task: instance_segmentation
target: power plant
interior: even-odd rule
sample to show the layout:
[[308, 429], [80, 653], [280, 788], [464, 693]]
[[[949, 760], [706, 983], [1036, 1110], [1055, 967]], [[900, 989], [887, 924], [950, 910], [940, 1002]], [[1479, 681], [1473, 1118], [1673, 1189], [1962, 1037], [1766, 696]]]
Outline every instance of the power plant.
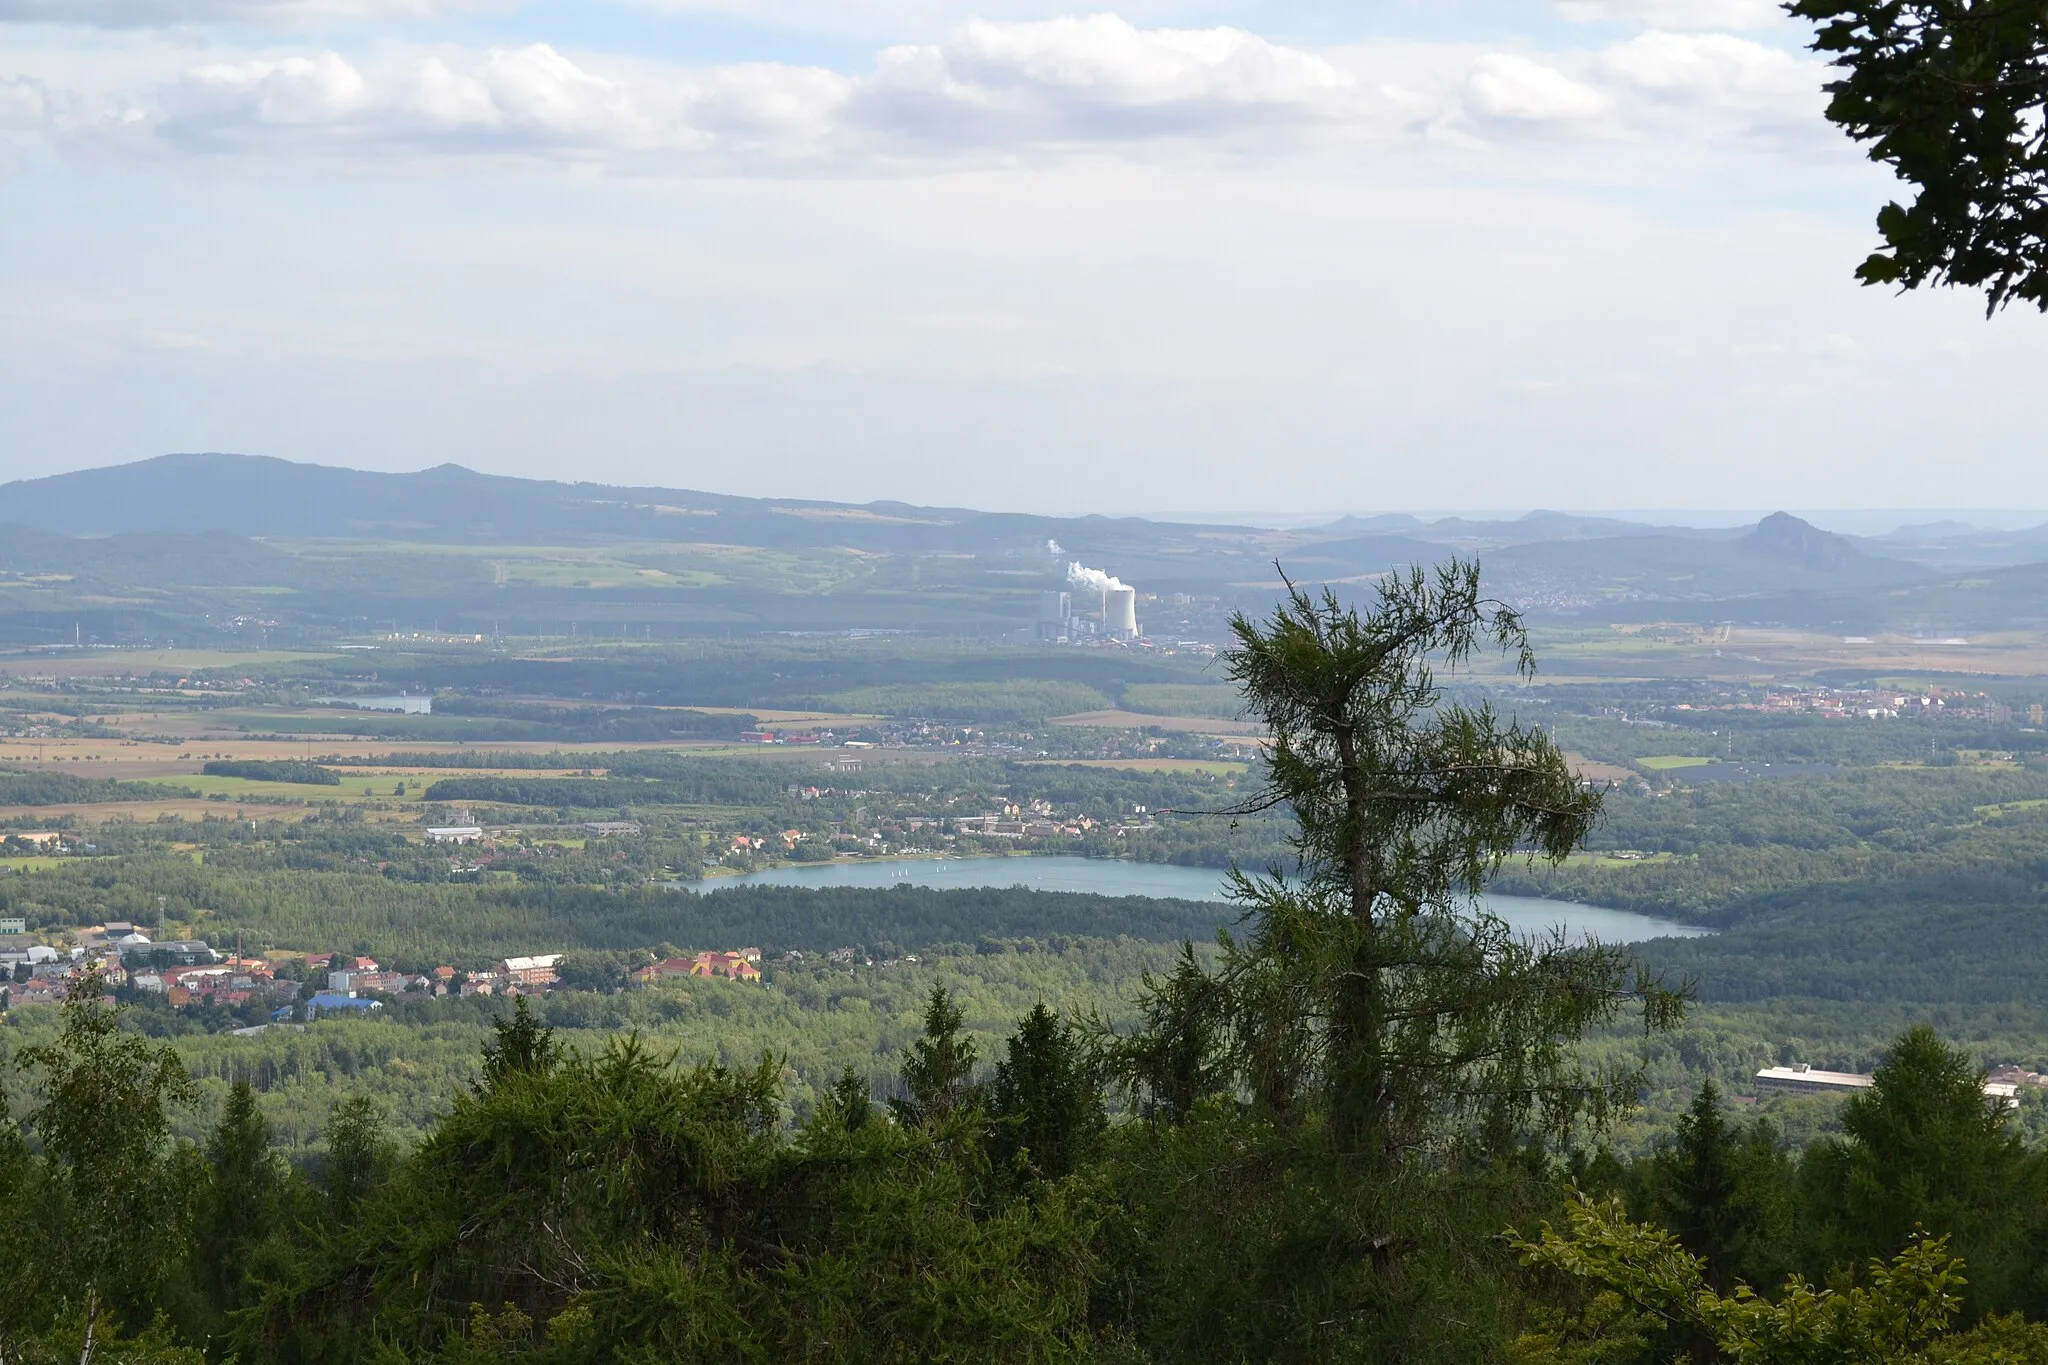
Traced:
[[1139, 639], [1135, 589], [1099, 569], [1089, 568], [1077, 561], [1069, 563], [1066, 576], [1071, 590], [1042, 592], [1036, 634], [1040, 640], [1072, 640], [1092, 637], [1127, 641]]

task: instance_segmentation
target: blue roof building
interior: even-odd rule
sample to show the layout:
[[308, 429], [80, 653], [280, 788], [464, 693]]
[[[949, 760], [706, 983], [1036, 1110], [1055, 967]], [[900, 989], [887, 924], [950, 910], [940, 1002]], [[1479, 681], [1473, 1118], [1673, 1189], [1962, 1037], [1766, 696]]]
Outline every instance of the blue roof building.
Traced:
[[348, 1011], [365, 1012], [383, 1009], [382, 1001], [331, 992], [316, 993], [307, 1003], [309, 1019], [322, 1013]]

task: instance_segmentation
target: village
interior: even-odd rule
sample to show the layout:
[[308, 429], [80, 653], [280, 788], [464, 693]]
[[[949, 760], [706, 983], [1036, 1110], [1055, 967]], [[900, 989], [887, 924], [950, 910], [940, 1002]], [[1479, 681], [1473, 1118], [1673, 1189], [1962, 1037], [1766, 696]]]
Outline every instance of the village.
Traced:
[[[247, 956], [235, 949], [223, 954], [203, 940], [154, 939], [129, 921], [110, 921], [79, 930], [69, 951], [29, 940], [23, 920], [0, 918], [0, 1009], [62, 1002], [79, 980], [94, 976], [114, 1001], [150, 999], [174, 1011], [231, 1011], [257, 1020], [232, 1032], [250, 1034], [278, 1025], [299, 1025], [322, 1017], [377, 1012], [389, 999], [447, 997], [533, 996], [560, 987], [565, 952], [505, 957], [478, 971], [440, 965], [420, 972], [390, 970], [371, 957], [330, 953]], [[627, 970], [616, 989], [656, 987], [672, 982], [709, 978], [754, 984], [763, 982], [761, 949], [750, 947], [653, 959]], [[827, 957], [832, 962], [870, 961], [848, 947]]]

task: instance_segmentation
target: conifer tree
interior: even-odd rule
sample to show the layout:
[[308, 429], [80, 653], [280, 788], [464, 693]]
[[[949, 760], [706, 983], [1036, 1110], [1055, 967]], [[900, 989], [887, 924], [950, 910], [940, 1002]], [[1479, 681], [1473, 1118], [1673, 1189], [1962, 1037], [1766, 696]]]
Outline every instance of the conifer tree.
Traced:
[[1986, 1100], [1983, 1071], [1929, 1026], [1919, 1025], [1899, 1036], [1874, 1071], [1872, 1088], [1844, 1104], [1841, 1122], [1849, 1141], [1827, 1141], [1810, 1148], [1803, 1164], [1804, 1201], [1817, 1234], [1818, 1269], [1855, 1264], [1903, 1244], [1919, 1231], [1948, 1237], [1972, 1267], [1967, 1299], [1973, 1310], [2020, 1307], [2023, 1282], [2031, 1280], [2033, 1258], [2026, 1246], [2028, 1211], [2044, 1197], [2042, 1159], [2026, 1150], [2002, 1106]]
[[[1169, 996], [1156, 982], [1147, 994], [1147, 1030], [1118, 1051], [1128, 1070], [1172, 1108], [1183, 1102], [1158, 1090], [1175, 1038], [1215, 1037], [1223, 1075], [1275, 1122], [1295, 1126], [1314, 1108], [1340, 1150], [1381, 1166], [1473, 1119], [1499, 1149], [1532, 1117], [1556, 1132], [1633, 1100], [1639, 1078], [1633, 1070], [1583, 1071], [1570, 1046], [1634, 994], [1654, 1025], [1675, 1021], [1680, 997], [1629, 973], [1627, 957], [1610, 947], [1526, 941], [1474, 901], [1491, 873], [1517, 852], [1558, 862], [1580, 843], [1599, 813], [1602, 796], [1580, 783], [1546, 732], [1446, 697], [1437, 670], [1458, 671], [1484, 646], [1500, 649], [1526, 677], [1535, 663], [1518, 614], [1482, 594], [1478, 563], [1456, 561], [1387, 577], [1365, 610], [1294, 588], [1267, 622], [1236, 616], [1226, 668], [1269, 733], [1267, 788], [1237, 813], [1285, 807], [1296, 817], [1296, 874], [1234, 879], [1252, 927], [1242, 939], [1225, 939], [1222, 968], [1204, 986], [1175, 975]], [[1198, 1075], [1182, 1056], [1173, 1071]]]
[[1761, 1215], [1743, 1187], [1743, 1142], [1727, 1122], [1718, 1087], [1708, 1079], [1676, 1124], [1673, 1144], [1660, 1154], [1656, 1166], [1658, 1219], [1703, 1263], [1705, 1278], [1716, 1292], [1726, 1294], [1734, 1287], [1737, 1259]]
[[270, 1132], [247, 1078], [238, 1078], [232, 1085], [220, 1119], [205, 1146], [206, 1179], [194, 1226], [195, 1259], [201, 1293], [215, 1315], [223, 1315], [243, 1305], [245, 1283], [255, 1246], [277, 1226], [281, 1175], [270, 1149]]
[[327, 1154], [322, 1180], [330, 1214], [342, 1223], [352, 1219], [363, 1201], [383, 1183], [396, 1163], [397, 1155], [391, 1140], [385, 1135], [376, 1102], [364, 1094], [341, 1099], [332, 1106], [326, 1132]]
[[494, 1087], [510, 1074], [520, 1073], [544, 1075], [553, 1070], [561, 1058], [560, 1046], [554, 1041], [552, 1029], [542, 1024], [529, 1007], [525, 996], [515, 998], [515, 1012], [509, 1020], [501, 1017], [492, 1021], [493, 1037], [485, 1043], [482, 1056], [483, 1078], [486, 1087]]
[[972, 1076], [977, 1057], [974, 1041], [962, 1035], [963, 1015], [944, 986], [934, 986], [928, 999], [923, 1035], [906, 1050], [901, 1075], [909, 1095], [891, 1102], [892, 1108], [905, 1127], [931, 1124], [969, 1106], [976, 1096]]
[[866, 1127], [873, 1115], [873, 1103], [870, 1083], [848, 1064], [825, 1096], [825, 1104], [846, 1132], [857, 1132]]
[[1040, 1002], [1023, 1018], [986, 1090], [993, 1152], [999, 1161], [1027, 1163], [1030, 1173], [1044, 1179], [1059, 1179], [1071, 1173], [1087, 1154], [1106, 1123], [1099, 1084], [1080, 1034]]

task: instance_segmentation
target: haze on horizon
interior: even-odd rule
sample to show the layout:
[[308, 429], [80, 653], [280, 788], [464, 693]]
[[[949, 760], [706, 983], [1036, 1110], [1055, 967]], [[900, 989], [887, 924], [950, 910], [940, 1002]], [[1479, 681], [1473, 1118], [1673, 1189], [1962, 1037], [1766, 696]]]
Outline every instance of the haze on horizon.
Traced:
[[1361, 5], [1144, 0], [1099, 13], [1031, 1], [606, 0], [579, 6], [506, 0], [0, 0], [0, 480], [203, 449], [396, 471], [451, 461], [494, 473], [859, 501], [881, 498], [1054, 513], [1234, 509], [1250, 514], [1441, 507], [1878, 509], [2048, 507], [2048, 467], [2035, 456], [2048, 322], [2018, 309], [1986, 323], [1974, 295], [1891, 296], [1851, 281], [1890, 181], [1826, 126], [1805, 33], [1761, 0], [1381, 0]]

